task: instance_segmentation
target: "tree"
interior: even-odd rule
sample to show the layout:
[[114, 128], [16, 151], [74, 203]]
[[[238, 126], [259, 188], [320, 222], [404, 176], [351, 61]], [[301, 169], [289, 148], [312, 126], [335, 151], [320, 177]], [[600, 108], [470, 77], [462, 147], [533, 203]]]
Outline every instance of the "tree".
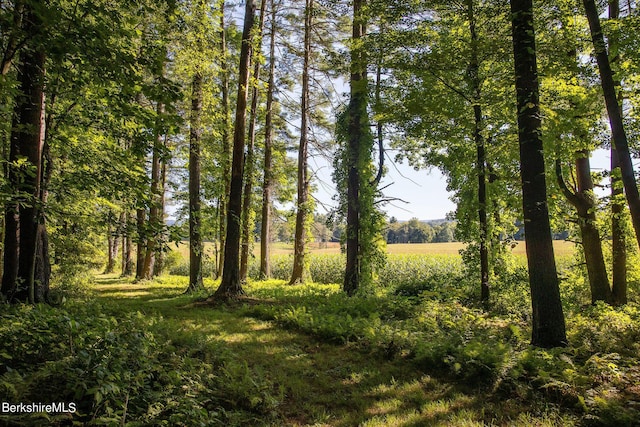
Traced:
[[255, 177], [256, 161], [256, 128], [258, 112], [259, 84], [261, 65], [261, 59], [257, 53], [261, 51], [262, 39], [266, 6], [267, 0], [261, 0], [260, 17], [256, 37], [256, 45], [254, 48], [251, 60], [254, 66], [249, 125], [247, 151], [245, 159], [243, 200], [242, 213], [242, 228], [241, 247], [240, 270], [240, 278], [242, 282], [246, 282], [248, 271], [248, 263], [254, 223], [254, 216], [252, 208], [252, 203]]
[[273, 170], [273, 106], [275, 86], [275, 66], [276, 62], [275, 51], [276, 23], [276, 11], [275, 2], [270, 0], [271, 14], [271, 21], [269, 53], [269, 73], [266, 98], [265, 137], [264, 136], [263, 192], [261, 216], [261, 226], [260, 279], [268, 279], [270, 276], [270, 250], [271, 228], [272, 195], [274, 175]]
[[582, 0], [585, 10], [591, 33], [595, 56], [598, 66], [603, 93], [611, 130], [612, 138], [619, 164], [621, 177], [638, 244], [640, 244], [640, 195], [636, 181], [626, 133], [613, 77], [613, 73], [600, 22], [599, 13], [594, 0]]
[[298, 179], [297, 210], [294, 243], [294, 250], [293, 269], [289, 284], [304, 283], [307, 278], [308, 272], [305, 262], [305, 248], [307, 237], [309, 214], [310, 214], [308, 162], [309, 129], [310, 125], [309, 120], [309, 80], [311, 49], [311, 35], [314, 12], [313, 0], [306, 0], [304, 14], [305, 18], [304, 31], [304, 55], [302, 75], [301, 112], [300, 139], [298, 150]]
[[[575, 210], [586, 266], [592, 301], [600, 301], [611, 302], [611, 292], [596, 217], [598, 209], [598, 199], [595, 193], [589, 158], [593, 149], [597, 144], [592, 135], [598, 135], [598, 126], [602, 111], [595, 92], [588, 83], [591, 67], [581, 66], [578, 52], [582, 49], [579, 41], [584, 27], [576, 24], [571, 16], [575, 14], [576, 5], [570, 2], [559, 5], [558, 11], [552, 11], [550, 16], [560, 26], [560, 30], [546, 36], [551, 52], [546, 52], [549, 59], [546, 72], [553, 75], [553, 85], [546, 85], [546, 124], [545, 133], [556, 148], [555, 173], [560, 191]], [[569, 181], [563, 177], [561, 157], [570, 157], [574, 166]]]
[[226, 218], [227, 226], [224, 250], [224, 265], [221, 283], [212, 297], [223, 299], [236, 298], [244, 293], [239, 272], [239, 257], [241, 233], [240, 226], [242, 203], [244, 148], [246, 111], [249, 85], [250, 52], [252, 44], [252, 30], [254, 22], [255, 4], [254, 0], [247, 0], [246, 4], [240, 57], [238, 90], [233, 141], [233, 152], [231, 172], [231, 183], [229, 195], [229, 203]]
[[[616, 151], [615, 144], [611, 144], [611, 183], [611, 224], [612, 246], [612, 296], [614, 304], [623, 304], [627, 302], [627, 279], [626, 228], [624, 224], [625, 209], [623, 184], [621, 178], [620, 162]], [[619, 61], [618, 35], [614, 33], [608, 37], [611, 56], [611, 64], [614, 70]], [[620, 9], [618, 0], [609, 0], [609, 18], [615, 20], [619, 18]], [[614, 83], [617, 88], [619, 104], [621, 109], [624, 100], [619, 77]]]
[[162, 120], [165, 112], [165, 105], [163, 101], [157, 100], [157, 121], [154, 132], [155, 132], [154, 143], [152, 147], [151, 172], [150, 199], [150, 203], [148, 219], [146, 228], [147, 234], [145, 253], [142, 274], [142, 278], [149, 280], [153, 277], [156, 251], [159, 245], [160, 234], [163, 224], [163, 215], [161, 211], [161, 199], [164, 189], [161, 183], [161, 179], [162, 157], [165, 151], [163, 145], [164, 137]]
[[221, 10], [220, 19], [220, 40], [221, 74], [222, 112], [223, 116], [222, 125], [222, 155], [221, 162], [224, 187], [222, 193], [219, 198], [218, 208], [219, 214], [219, 235], [220, 251], [218, 259], [218, 276], [222, 276], [224, 265], [226, 243], [228, 200], [231, 188], [231, 181], [232, 167], [231, 163], [232, 157], [231, 128], [230, 100], [229, 93], [229, 72], [226, 34], [225, 17], [224, 13], [225, 7], [225, 0], [221, 0], [220, 5]]
[[484, 123], [481, 102], [481, 84], [479, 75], [478, 40], [476, 29], [476, 20], [474, 10], [474, 0], [467, 0], [467, 15], [469, 23], [470, 43], [471, 47], [469, 69], [469, 78], [472, 95], [474, 116], [474, 140], [476, 148], [476, 171], [478, 182], [478, 216], [480, 232], [479, 237], [480, 275], [481, 302], [488, 304], [490, 295], [489, 286], [489, 261], [488, 238], [487, 205], [486, 154], [484, 138], [482, 134]]
[[362, 245], [370, 242], [361, 242], [363, 205], [366, 202], [362, 196], [362, 173], [367, 161], [366, 155], [371, 141], [367, 108], [368, 102], [367, 87], [368, 83], [367, 72], [367, 59], [362, 44], [366, 31], [366, 17], [363, 9], [366, 5], [366, 0], [353, 0], [352, 38], [350, 72], [350, 99], [346, 114], [346, 120], [347, 144], [345, 152], [345, 163], [347, 187], [346, 202], [347, 206], [346, 253], [346, 263], [343, 289], [349, 295], [354, 295], [361, 283], [364, 272], [362, 264], [371, 260], [364, 260], [362, 256]]
[[189, 240], [190, 250], [189, 254], [190, 276], [188, 290], [193, 291], [197, 290], [203, 287], [202, 278], [202, 263], [203, 245], [201, 233], [201, 221], [200, 176], [201, 172], [200, 167], [200, 145], [202, 129], [200, 122], [203, 92], [202, 91], [202, 75], [199, 70], [194, 73], [192, 84], [192, 98], [189, 153]]
[[542, 141], [540, 135], [541, 125], [539, 103], [539, 92], [536, 57], [533, 6], [531, 0], [510, 0], [511, 11], [517, 102], [518, 132], [520, 146], [520, 161], [522, 188], [522, 196], [527, 257], [533, 314], [532, 345], [544, 347], [566, 346], [565, 322], [560, 299], [559, 285], [555, 264], [547, 204], [546, 183]]
[[43, 29], [44, 24], [41, 14], [46, 8], [40, 1], [23, 5], [22, 31], [31, 35], [30, 41], [21, 49], [18, 73], [19, 93], [14, 109], [14, 116], [11, 133], [9, 181], [15, 197], [5, 207], [5, 235], [4, 270], [2, 284], [2, 294], [8, 300], [34, 303], [46, 301], [48, 294], [48, 276], [46, 283], [36, 282], [35, 278], [39, 239], [43, 231], [41, 225], [41, 181], [43, 177], [43, 148], [45, 133], [45, 100], [44, 93], [46, 56], [43, 43], [45, 35]]
[[591, 177], [591, 171], [589, 159], [589, 151], [583, 150], [576, 153], [575, 163], [576, 167], [577, 189], [570, 189], [563, 178], [560, 161], [556, 161], [556, 175], [561, 189], [566, 198], [576, 209], [588, 275], [591, 293], [592, 302], [601, 301], [611, 303], [612, 295], [602, 250], [600, 235], [596, 223], [596, 207], [593, 181]]

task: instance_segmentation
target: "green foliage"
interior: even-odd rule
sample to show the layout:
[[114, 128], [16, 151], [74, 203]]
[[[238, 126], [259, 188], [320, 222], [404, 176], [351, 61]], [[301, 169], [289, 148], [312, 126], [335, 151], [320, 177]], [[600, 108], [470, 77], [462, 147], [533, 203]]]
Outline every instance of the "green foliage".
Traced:
[[[281, 398], [272, 385], [255, 374], [246, 364], [232, 357], [212, 339], [184, 331], [171, 333], [167, 328], [168, 320], [156, 315], [144, 315], [139, 312], [127, 312], [112, 316], [98, 302], [85, 302], [81, 304], [68, 304], [60, 308], [19, 306], [7, 307], [3, 314], [0, 329], [0, 400], [11, 402], [77, 402], [77, 412], [72, 418], [78, 422], [105, 425], [252, 425], [256, 419], [270, 420]], [[12, 415], [0, 415], [0, 422], [40, 425], [41, 414], [25, 414], [17, 418]], [[52, 415], [48, 425], [58, 425], [68, 421], [70, 415]]]
[[[492, 309], [488, 312], [466, 305], [473, 286], [461, 271], [461, 261], [448, 262], [443, 259], [410, 266], [417, 258], [404, 256], [402, 260], [412, 272], [373, 295], [345, 296], [336, 285], [311, 284], [298, 287], [289, 287], [278, 281], [253, 283], [248, 290], [250, 295], [278, 303], [253, 306], [246, 313], [265, 319], [271, 319], [286, 327], [303, 331], [328, 342], [348, 345], [352, 348], [384, 358], [405, 358], [424, 371], [484, 387], [489, 386], [500, 395], [515, 396], [522, 401], [541, 399], [565, 408], [598, 425], [633, 425], [640, 415], [636, 407], [624, 403], [638, 397], [634, 387], [639, 377], [640, 310], [634, 302], [618, 309], [602, 304], [588, 306], [568, 301], [565, 306], [570, 347], [548, 350], [530, 347], [528, 280], [523, 260], [511, 264], [493, 287]], [[580, 276], [572, 273], [571, 260], [560, 264], [563, 277], [563, 295], [570, 295], [573, 289], [586, 286], [582, 282], [574, 283]], [[407, 281], [412, 275], [422, 275], [423, 281]]]

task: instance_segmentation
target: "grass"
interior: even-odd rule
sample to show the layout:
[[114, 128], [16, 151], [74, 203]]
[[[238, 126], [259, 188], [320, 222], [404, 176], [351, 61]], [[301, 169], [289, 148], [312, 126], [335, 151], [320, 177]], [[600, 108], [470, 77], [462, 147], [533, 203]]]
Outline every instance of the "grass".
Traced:
[[[488, 315], [479, 309], [425, 294], [418, 299], [385, 293], [348, 298], [334, 285], [287, 286], [285, 281], [252, 282], [246, 286], [247, 296], [234, 303], [213, 305], [183, 293], [188, 282], [185, 277], [168, 276], [138, 283], [112, 276], [99, 275], [88, 290], [59, 307], [6, 307], [0, 326], [0, 400], [14, 402], [53, 399], [77, 402], [82, 411], [74, 417], [42, 419], [38, 414], [14, 419], [0, 413], [0, 425], [66, 425], [70, 420], [95, 425], [356, 426], [508, 426], [635, 425], [634, 411], [624, 403], [640, 396], [635, 388], [640, 377], [635, 359], [629, 356], [637, 346], [637, 304], [622, 311], [597, 306], [567, 318], [572, 348], [549, 351], [528, 348], [526, 320]], [[208, 296], [218, 284], [207, 278], [201, 297]]]
[[[283, 282], [275, 281], [249, 286], [249, 295], [257, 295], [238, 306], [207, 306], [194, 303], [190, 297], [181, 294], [187, 285], [184, 278], [166, 277], [154, 282], [134, 284], [109, 276], [98, 276], [94, 294], [113, 315], [137, 310], [148, 316], [161, 317], [166, 336], [174, 340], [179, 336], [197, 335], [216, 342], [211, 351], [223, 348], [228, 358], [244, 364], [280, 398], [275, 421], [255, 421], [255, 425], [312, 426], [412, 426], [429, 425], [458, 426], [503, 425], [508, 421], [508, 425], [571, 425], [571, 418], [530, 403], [522, 404], [510, 401], [505, 405], [485, 390], [470, 388], [460, 383], [444, 381], [423, 372], [401, 358], [386, 360], [363, 352], [349, 343], [332, 344], [292, 329], [284, 329], [276, 322], [255, 318], [256, 304], [261, 307], [277, 304], [289, 304], [291, 300], [266, 299], [258, 290], [282, 287]], [[209, 292], [216, 285], [208, 281]], [[206, 360], [213, 355], [200, 355]]]
[[[579, 270], [563, 266], [562, 290], [570, 348], [547, 350], [529, 348], [530, 323], [527, 280], [521, 256], [493, 283], [491, 308], [488, 312], [478, 307], [475, 280], [466, 277], [459, 258], [441, 253], [437, 255], [411, 254], [389, 256], [387, 272], [379, 277], [385, 286], [348, 299], [336, 284], [311, 284], [290, 287], [281, 279], [246, 284], [247, 296], [228, 304], [211, 304], [205, 300], [219, 283], [205, 278], [206, 290], [198, 295], [185, 295], [187, 277], [167, 276], [137, 283], [111, 275], [98, 275], [88, 287], [76, 274], [56, 292], [69, 296], [60, 308], [7, 306], [0, 321], [0, 401], [77, 401], [81, 409], [74, 419], [78, 424], [105, 425], [345, 426], [638, 426], [640, 413], [632, 403], [640, 401], [640, 309], [636, 300], [638, 280], [630, 282], [632, 302], [619, 310], [603, 305], [589, 306]], [[0, 413], [0, 425], [65, 425], [71, 419], [28, 415], [15, 419]], [[314, 254], [329, 273], [339, 256]]]

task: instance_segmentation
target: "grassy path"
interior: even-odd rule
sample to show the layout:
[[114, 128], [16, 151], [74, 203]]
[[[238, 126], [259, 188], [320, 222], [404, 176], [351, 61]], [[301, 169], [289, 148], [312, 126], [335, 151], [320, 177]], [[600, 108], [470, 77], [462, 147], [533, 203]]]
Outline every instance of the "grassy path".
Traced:
[[[173, 278], [162, 278], [155, 282], [134, 284], [109, 276], [98, 276], [95, 293], [112, 312], [139, 311], [148, 316], [159, 316], [168, 336], [187, 346], [190, 339], [205, 339], [212, 343], [206, 352], [223, 352], [235, 361], [244, 361], [260, 384], [269, 383], [270, 393], [278, 397], [277, 416], [278, 422], [272, 425], [305, 426], [428, 426], [432, 425], [473, 426], [493, 424], [495, 404], [489, 401], [478, 391], [465, 391], [462, 385], [448, 384], [416, 371], [415, 367], [400, 359], [388, 361], [356, 351], [346, 345], [327, 344], [305, 334], [284, 329], [271, 322], [249, 317], [247, 306], [228, 307], [224, 306], [212, 307], [193, 304], [193, 298], [181, 295], [187, 282]], [[515, 404], [511, 414], [509, 402], [500, 405], [500, 419], [511, 418], [509, 425], [555, 425], [555, 423], [520, 414], [522, 408]], [[203, 361], [212, 358], [215, 354], [202, 354]], [[263, 425], [257, 419], [255, 425]]]

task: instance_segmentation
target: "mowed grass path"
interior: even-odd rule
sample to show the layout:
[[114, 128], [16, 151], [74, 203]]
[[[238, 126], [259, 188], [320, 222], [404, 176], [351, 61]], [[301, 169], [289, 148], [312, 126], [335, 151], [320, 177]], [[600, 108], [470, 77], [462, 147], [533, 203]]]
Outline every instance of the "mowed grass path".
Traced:
[[[400, 358], [387, 360], [357, 351], [348, 344], [340, 345], [325, 343], [303, 333], [284, 329], [271, 322], [253, 318], [248, 315], [250, 305], [263, 302], [251, 300], [231, 306], [211, 306], [194, 303], [193, 297], [182, 295], [187, 283], [186, 279], [169, 276], [154, 281], [135, 284], [115, 277], [102, 275], [97, 277], [95, 293], [113, 315], [129, 311], [139, 311], [148, 316], [158, 316], [168, 336], [182, 336], [193, 334], [212, 343], [210, 352], [219, 352], [222, 347], [230, 358], [245, 362], [256, 376], [272, 385], [272, 393], [279, 395], [282, 400], [278, 410], [278, 422], [266, 425], [300, 426], [474, 426], [493, 425], [494, 418], [499, 412], [499, 419], [511, 419], [510, 425], [558, 425], [541, 418], [535, 418], [527, 413], [528, 409], [515, 401], [508, 400], [504, 402], [488, 397], [486, 390], [468, 389], [463, 385], [436, 379], [419, 371], [409, 362]], [[209, 293], [217, 283], [208, 282]], [[214, 356], [202, 354], [204, 360]], [[254, 425], [265, 425], [257, 419]]]

